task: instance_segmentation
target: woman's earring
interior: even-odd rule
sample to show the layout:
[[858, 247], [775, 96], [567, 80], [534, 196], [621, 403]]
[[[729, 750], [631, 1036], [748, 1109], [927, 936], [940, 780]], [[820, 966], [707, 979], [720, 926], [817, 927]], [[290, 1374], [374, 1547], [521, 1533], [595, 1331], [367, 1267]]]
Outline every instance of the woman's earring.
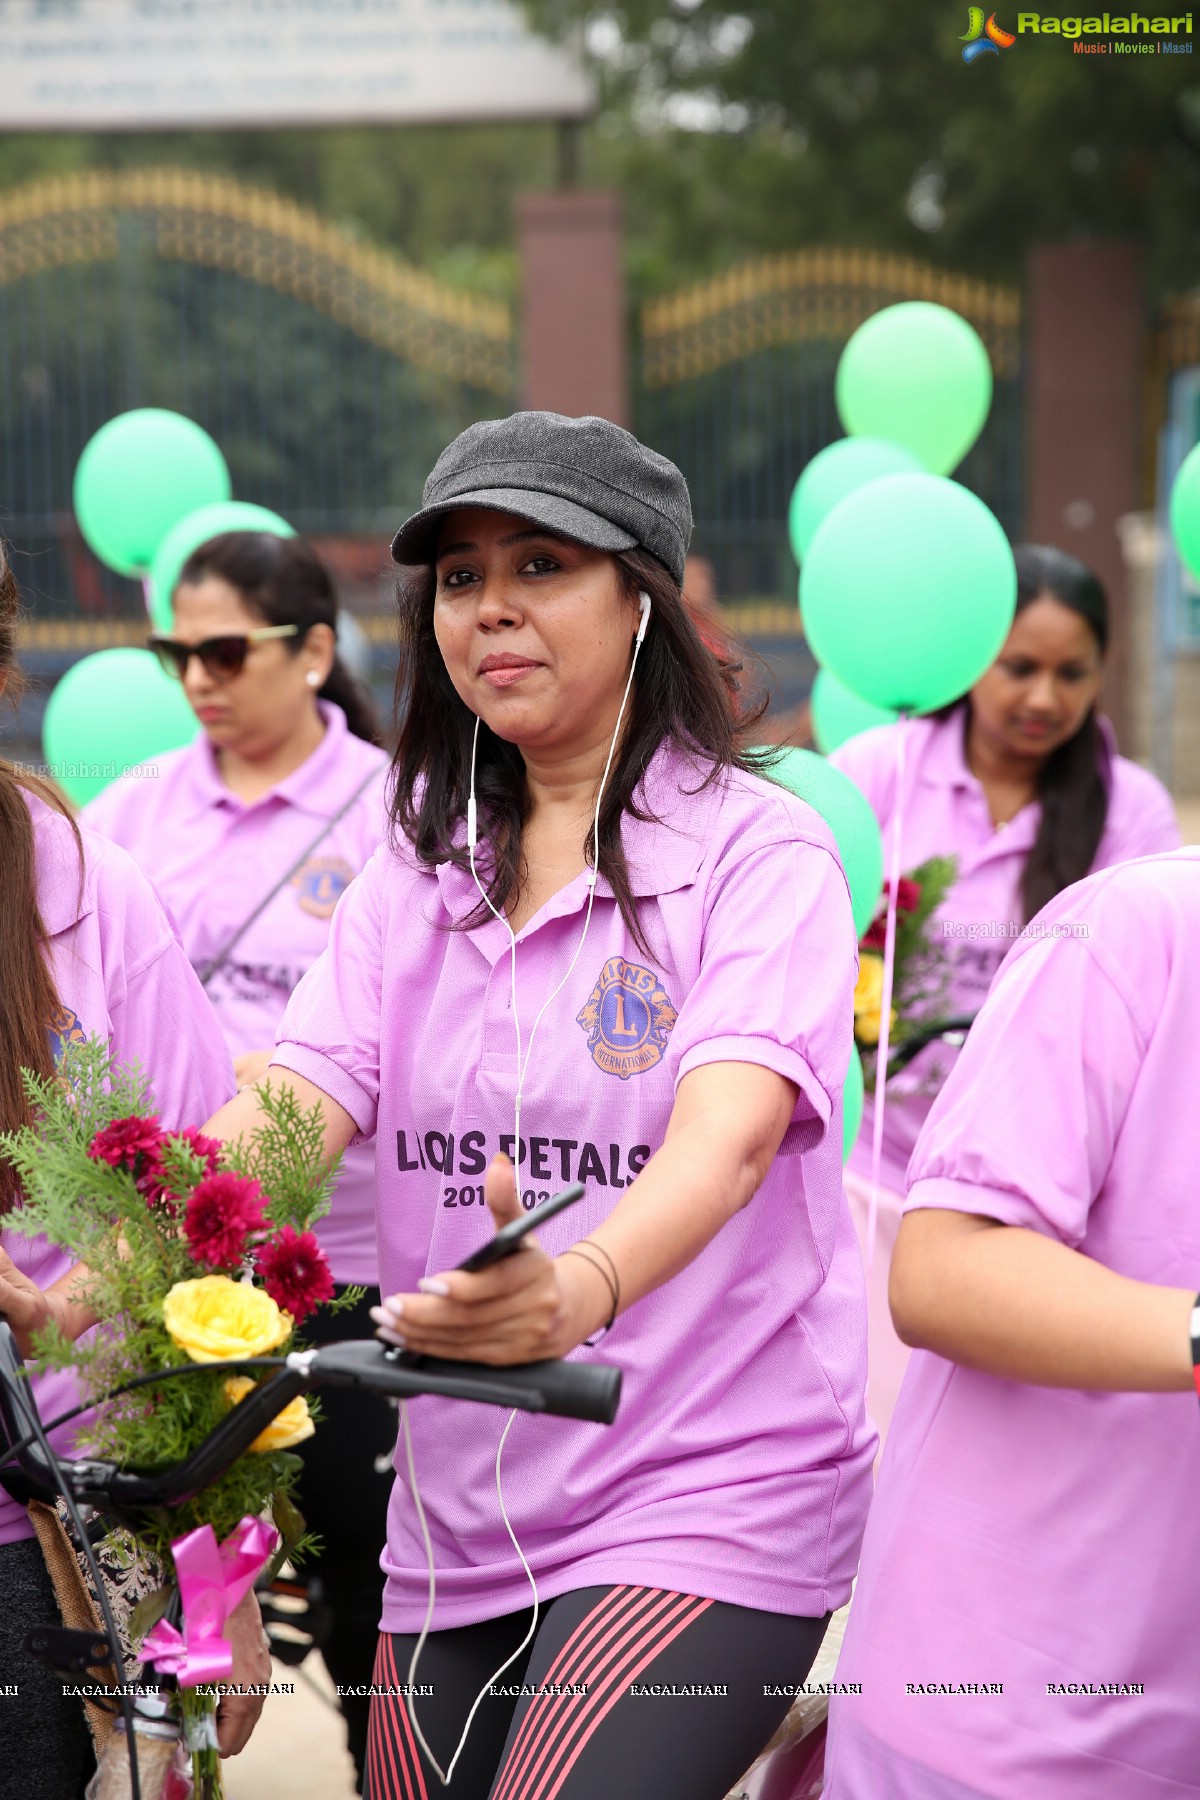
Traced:
[[314, 688], [320, 685], [320, 677], [316, 671], [310, 670], [307, 674], [306, 679], [309, 686]]

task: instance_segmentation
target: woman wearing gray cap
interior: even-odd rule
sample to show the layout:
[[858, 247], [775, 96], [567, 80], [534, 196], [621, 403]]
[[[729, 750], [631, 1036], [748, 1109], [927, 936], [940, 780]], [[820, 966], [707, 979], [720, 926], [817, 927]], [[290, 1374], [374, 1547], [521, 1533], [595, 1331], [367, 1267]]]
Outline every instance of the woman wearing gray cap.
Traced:
[[[392, 835], [338, 905], [327, 950], [293, 994], [269, 1073], [324, 1110], [330, 1151], [376, 1137], [383, 1336], [421, 1352], [503, 1364], [593, 1353], [623, 1369], [624, 1399], [612, 1428], [423, 1399], [404, 1428], [391, 1507], [368, 1764], [371, 1800], [426, 1795], [446, 1770], [454, 1800], [721, 1797], [777, 1729], [819, 1646], [829, 1613], [848, 1598], [869, 1496], [875, 1437], [864, 1412], [865, 1306], [860, 1260], [841, 1188], [841, 1088], [850, 1052], [855, 946], [846, 881], [818, 816], [753, 770], [737, 746], [732, 673], [699, 640], [680, 593], [691, 518], [686, 484], [676, 467], [609, 422], [529, 412], [471, 427], [444, 451], [426, 485], [423, 508], [397, 534], [404, 724], [396, 756]], [[575, 1181], [586, 1194], [510, 1257], [476, 1273], [459, 1268], [501, 1226]], [[258, 1097], [248, 1088], [205, 1128], [229, 1137], [254, 1127]]]

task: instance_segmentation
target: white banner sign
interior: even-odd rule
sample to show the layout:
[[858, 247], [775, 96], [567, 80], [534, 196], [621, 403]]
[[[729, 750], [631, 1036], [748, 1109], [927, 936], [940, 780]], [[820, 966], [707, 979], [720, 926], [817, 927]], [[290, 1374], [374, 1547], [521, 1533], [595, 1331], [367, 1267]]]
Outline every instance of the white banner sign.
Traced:
[[273, 127], [361, 122], [389, 123], [585, 117], [594, 109], [594, 91], [584, 72], [567, 54], [533, 35], [509, 0], [0, 0], [0, 131]]

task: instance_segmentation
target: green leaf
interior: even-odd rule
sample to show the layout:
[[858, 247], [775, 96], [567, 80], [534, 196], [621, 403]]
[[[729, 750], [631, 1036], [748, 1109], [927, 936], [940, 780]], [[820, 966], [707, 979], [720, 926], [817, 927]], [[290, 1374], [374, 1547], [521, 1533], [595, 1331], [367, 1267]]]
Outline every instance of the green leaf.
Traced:
[[175, 1593], [172, 1585], [164, 1585], [142, 1598], [135, 1607], [129, 1619], [129, 1635], [134, 1644], [140, 1644], [146, 1635], [165, 1614]]
[[275, 1494], [272, 1506], [272, 1516], [276, 1525], [280, 1532], [285, 1552], [302, 1537], [306, 1529], [306, 1521], [285, 1491], [280, 1490]]

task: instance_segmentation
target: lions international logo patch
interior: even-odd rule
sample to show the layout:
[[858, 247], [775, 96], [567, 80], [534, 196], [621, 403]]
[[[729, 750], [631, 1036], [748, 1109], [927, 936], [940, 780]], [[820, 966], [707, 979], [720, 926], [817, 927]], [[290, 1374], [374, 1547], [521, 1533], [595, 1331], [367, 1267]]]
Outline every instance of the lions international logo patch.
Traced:
[[355, 876], [355, 870], [343, 859], [327, 857], [310, 859], [292, 876], [291, 885], [298, 889], [298, 903], [301, 909], [312, 916], [322, 919], [331, 917], [338, 900]]
[[589, 999], [576, 1020], [588, 1036], [588, 1048], [597, 1067], [623, 1080], [652, 1068], [662, 1059], [669, 1034], [678, 1016], [657, 975], [649, 969], [615, 956], [606, 962]]
[[52, 1057], [56, 1063], [60, 1061], [63, 1051], [67, 1044], [82, 1044], [86, 1042], [86, 1033], [78, 1016], [73, 1010], [61, 1005], [58, 1011], [51, 1020], [48, 1029]]

